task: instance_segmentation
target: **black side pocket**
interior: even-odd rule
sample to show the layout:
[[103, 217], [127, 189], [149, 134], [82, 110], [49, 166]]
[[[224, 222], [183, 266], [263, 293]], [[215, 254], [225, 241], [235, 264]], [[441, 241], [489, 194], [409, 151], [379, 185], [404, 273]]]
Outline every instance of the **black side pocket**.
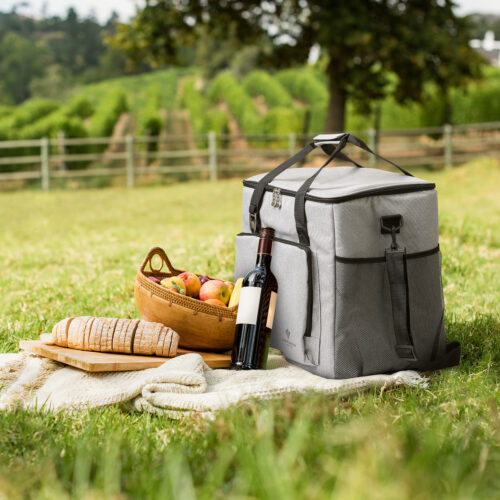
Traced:
[[417, 360], [416, 367], [423, 370], [428, 368], [430, 364], [445, 352], [446, 346], [444, 323], [444, 303], [441, 278], [441, 255], [439, 251], [430, 255], [419, 258], [407, 258], [408, 285], [410, 310], [410, 324]]
[[424, 252], [405, 255], [408, 287], [408, 308], [411, 339], [417, 360], [413, 361], [399, 355], [396, 348], [397, 342], [395, 334], [390, 285], [384, 256], [366, 259], [336, 257], [336, 291], [335, 378], [346, 378], [409, 369], [426, 369], [432, 361], [443, 355], [446, 348], [443, 317], [444, 307], [441, 282], [439, 248]]

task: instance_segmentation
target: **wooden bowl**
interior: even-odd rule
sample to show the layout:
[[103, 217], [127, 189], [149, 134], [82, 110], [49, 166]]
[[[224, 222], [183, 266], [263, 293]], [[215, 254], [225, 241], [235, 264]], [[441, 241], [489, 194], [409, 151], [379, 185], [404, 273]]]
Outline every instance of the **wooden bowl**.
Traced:
[[[161, 280], [167, 277], [175, 276], [183, 272], [174, 268], [163, 249], [156, 247], [149, 252], [139, 270], [136, 277], [134, 289], [135, 301], [142, 319], [147, 321], [158, 322], [170, 327], [179, 334], [179, 347], [195, 350], [220, 352], [232, 349], [234, 342], [236, 314], [236, 307], [230, 308], [208, 304], [202, 301], [176, 293], [150, 280], [151, 276]], [[161, 265], [154, 269], [152, 260], [156, 255], [161, 259]]]

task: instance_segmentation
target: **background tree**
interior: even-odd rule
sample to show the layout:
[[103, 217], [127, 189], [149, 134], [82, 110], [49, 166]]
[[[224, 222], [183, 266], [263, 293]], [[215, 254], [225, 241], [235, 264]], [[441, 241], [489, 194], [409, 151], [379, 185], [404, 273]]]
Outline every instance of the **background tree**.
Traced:
[[462, 85], [470, 79], [479, 76], [480, 57], [468, 46], [470, 27], [467, 20], [456, 16], [453, 11], [454, 3], [450, 0], [356, 0], [333, 2], [326, 0], [284, 0], [207, 2], [203, 0], [146, 0], [146, 4], [129, 24], [120, 24], [116, 33], [111, 39], [112, 46], [122, 48], [133, 63], [146, 61], [151, 64], [179, 63], [180, 49], [195, 45], [200, 27], [216, 39], [226, 39], [230, 36], [236, 48], [266, 39], [271, 41], [271, 49], [261, 59], [261, 63], [275, 68], [302, 64], [306, 61], [312, 47], [319, 46], [326, 60], [325, 69], [329, 83], [329, 106], [326, 123], [326, 130], [344, 130], [346, 102], [351, 99], [363, 111], [369, 111], [372, 103], [391, 93], [399, 102], [423, 100], [428, 83], [435, 84], [444, 97], [449, 88]]
[[43, 73], [44, 67], [44, 52], [32, 41], [22, 36], [15, 33], [9, 33], [1, 39], [0, 48], [0, 73], [1, 77], [0, 86], [0, 93], [5, 103], [17, 103], [21, 102], [29, 96], [30, 92], [29, 85], [32, 78], [39, 76]]
[[[0, 103], [19, 103], [32, 96], [47, 97], [60, 97], [74, 85], [122, 75], [126, 73], [126, 59], [123, 52], [111, 49], [103, 43], [103, 38], [114, 33], [117, 16], [113, 14], [103, 26], [93, 17], [80, 18], [74, 9], [69, 9], [65, 17], [54, 16], [40, 19], [33, 19], [19, 15], [14, 11], [6, 13], [0, 12]], [[151, 70], [150, 66], [138, 65], [136, 71], [146, 72]]]

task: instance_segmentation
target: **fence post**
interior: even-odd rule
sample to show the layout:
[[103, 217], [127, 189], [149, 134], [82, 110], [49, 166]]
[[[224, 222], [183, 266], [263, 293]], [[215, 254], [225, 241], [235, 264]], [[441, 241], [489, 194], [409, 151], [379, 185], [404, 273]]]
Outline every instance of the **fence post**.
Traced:
[[295, 154], [296, 150], [296, 136], [297, 136], [295, 132], [290, 132], [289, 135], [288, 141], [289, 151], [289, 155], [292, 156]]
[[49, 139], [45, 137], [40, 140], [41, 171], [41, 187], [43, 191], [48, 191], [50, 187], [50, 177], [49, 154]]
[[[64, 157], [65, 153], [65, 132], [62, 130], [58, 132], [58, 141], [57, 143], [58, 155]], [[63, 158], [59, 160], [59, 168], [62, 170], [66, 170], [66, 164]]]
[[131, 135], [126, 135], [126, 163], [127, 185], [128, 188], [134, 188], [135, 184], [134, 165], [134, 137]]
[[210, 178], [211, 181], [217, 181], [217, 149], [216, 134], [214, 131], [210, 131], [208, 134], [209, 164]]
[[[368, 144], [371, 150], [378, 154], [378, 150], [377, 137], [376, 131], [374, 128], [370, 128], [368, 131]], [[376, 168], [377, 166], [377, 157], [371, 154], [369, 156], [369, 164], [371, 168]]]
[[443, 127], [444, 149], [444, 159], [445, 167], [450, 168], [453, 166], [453, 153], [452, 134], [453, 130], [451, 124], [445, 124]]

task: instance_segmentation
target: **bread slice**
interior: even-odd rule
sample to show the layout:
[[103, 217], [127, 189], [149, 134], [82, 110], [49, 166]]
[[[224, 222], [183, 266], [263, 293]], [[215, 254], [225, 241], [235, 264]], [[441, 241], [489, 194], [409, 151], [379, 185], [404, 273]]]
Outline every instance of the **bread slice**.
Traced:
[[71, 318], [66, 318], [60, 321], [54, 325], [52, 332], [55, 341], [57, 345], [64, 347], [68, 347], [68, 330], [70, 324], [74, 318], [70, 317]]
[[102, 352], [112, 352], [112, 344], [115, 328], [117, 324], [118, 320], [117, 318], [102, 318], [103, 327], [102, 328], [98, 350]]
[[87, 339], [85, 344], [85, 349], [92, 351], [97, 351], [97, 340], [100, 334], [101, 326], [102, 328], [102, 323], [101, 318], [95, 318], [91, 325], [89, 329], [88, 337], [86, 336], [83, 338]]
[[168, 328], [164, 326], [160, 329], [158, 339], [155, 346], [155, 350], [154, 354], [157, 356], [162, 356], [163, 354], [163, 345], [165, 337], [168, 332]]
[[88, 316], [83, 317], [78, 317], [74, 318], [69, 325], [68, 332], [67, 342], [67, 346], [71, 348], [76, 349], [86, 350], [85, 334], [90, 333], [90, 328], [92, 325], [94, 318]]
[[114, 349], [114, 352], [131, 353], [133, 352], [133, 346], [134, 336], [140, 320], [132, 320], [128, 319], [130, 320], [125, 320], [126, 322], [120, 332], [120, 336], [118, 346], [118, 351]]
[[169, 328], [170, 332], [171, 332], [172, 340], [169, 349], [168, 353], [166, 355], [169, 357], [175, 357], [177, 354], [178, 345], [179, 341], [179, 337], [178, 333], [173, 330]]
[[121, 352], [119, 348], [121, 340], [122, 330], [127, 327], [128, 320], [124, 319], [118, 319], [118, 320], [115, 327], [112, 340], [112, 352]]
[[179, 338], [178, 334], [169, 327], [164, 327], [167, 329], [162, 347], [162, 356], [167, 357], [172, 357], [176, 356], [178, 342]]
[[140, 321], [135, 334], [133, 350], [134, 354], [149, 355], [154, 354], [156, 349], [155, 338], [157, 339], [159, 327], [163, 326], [157, 323], [153, 323], [144, 321]]

